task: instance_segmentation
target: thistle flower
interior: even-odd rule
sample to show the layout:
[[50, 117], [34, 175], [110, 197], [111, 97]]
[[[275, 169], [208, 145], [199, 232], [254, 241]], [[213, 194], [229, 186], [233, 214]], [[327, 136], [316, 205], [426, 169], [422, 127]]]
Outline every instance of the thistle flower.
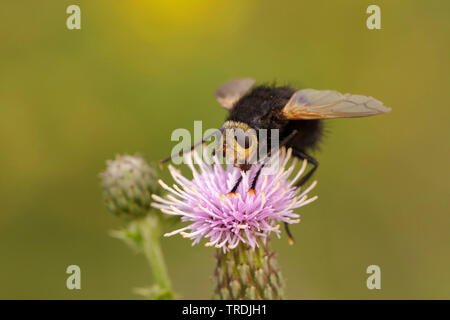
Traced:
[[100, 174], [105, 202], [108, 209], [115, 214], [119, 216], [133, 218], [141, 217], [145, 216], [150, 208], [151, 194], [159, 191], [159, 187], [157, 183], [157, 176], [155, 171], [143, 158], [138, 155], [117, 155], [115, 160], [108, 160], [106, 170]]
[[225, 253], [218, 249], [215, 256], [216, 260], [216, 266], [212, 280], [214, 291], [213, 298], [226, 300], [233, 299], [237, 300], [242, 299], [250, 300], [265, 299], [269, 300], [280, 299], [284, 298], [284, 281], [278, 266], [276, 253], [271, 250], [268, 241], [254, 250], [245, 245], [239, 245], [235, 250], [230, 250]]
[[[301, 168], [291, 180], [289, 180], [295, 169], [297, 158], [293, 160], [287, 169], [287, 165], [291, 157], [291, 148], [287, 151], [283, 148], [279, 150], [278, 157], [272, 156], [268, 167], [273, 168], [277, 159], [280, 167], [275, 172], [263, 169], [254, 190], [249, 190], [261, 164], [253, 165], [249, 171], [243, 172], [231, 165], [224, 168], [219, 162], [216, 155], [212, 166], [206, 162], [194, 151], [194, 161], [198, 164], [199, 170], [190, 161], [186, 161], [192, 171], [193, 179], [189, 180], [173, 167], [168, 166], [175, 183], [172, 188], [159, 179], [160, 185], [170, 193], [164, 198], [157, 195], [151, 195], [155, 201], [152, 206], [159, 209], [165, 214], [181, 216], [181, 220], [191, 224], [164, 235], [169, 236], [177, 234], [193, 240], [193, 245], [198, 244], [203, 237], [209, 240], [205, 245], [220, 248], [225, 253], [243, 243], [253, 249], [267, 242], [272, 233], [280, 238], [280, 222], [291, 224], [300, 222], [299, 217], [294, 210], [314, 201], [317, 197], [308, 198], [307, 194], [316, 185], [316, 181], [303, 191], [294, 185], [303, 173], [307, 164], [305, 159]], [[229, 193], [241, 174], [242, 180], [235, 193]]]
[[160, 189], [157, 183], [157, 175], [154, 169], [140, 156], [118, 155], [115, 160], [107, 160], [107, 169], [100, 175], [106, 206], [110, 211], [124, 219], [128, 223], [125, 228], [111, 232], [112, 236], [122, 240], [136, 250], [145, 254], [150, 265], [156, 284], [149, 288], [136, 290], [151, 299], [173, 299], [174, 295], [160, 245], [159, 240], [162, 234], [163, 222], [163, 216], [158, 212], [148, 213], [153, 209], [150, 205], [152, 193], [159, 193]]

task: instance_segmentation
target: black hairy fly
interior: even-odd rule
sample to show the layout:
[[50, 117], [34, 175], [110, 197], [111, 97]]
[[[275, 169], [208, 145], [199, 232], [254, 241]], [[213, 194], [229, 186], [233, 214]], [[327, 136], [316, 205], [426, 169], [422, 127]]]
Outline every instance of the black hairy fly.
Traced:
[[[319, 165], [318, 161], [308, 154], [316, 147], [322, 136], [324, 119], [365, 117], [385, 113], [391, 110], [373, 97], [349, 94], [342, 94], [336, 91], [328, 90], [303, 89], [298, 91], [288, 86], [255, 85], [255, 80], [247, 78], [230, 81], [218, 88], [215, 95], [218, 102], [230, 112], [219, 132], [232, 132], [234, 139], [222, 139], [221, 145], [218, 151], [222, 151], [224, 155], [245, 171], [251, 168], [250, 157], [261, 143], [266, 143], [270, 154], [274, 144], [267, 135], [267, 141], [259, 141], [257, 132], [262, 129], [270, 130], [275, 129], [279, 130], [277, 146], [291, 148], [294, 156], [309, 162], [313, 167], [295, 184], [299, 187], [305, 184], [310, 178]], [[249, 192], [253, 192], [261, 170], [262, 165], [254, 178]], [[242, 176], [236, 182], [230, 193], [234, 193], [241, 182]], [[294, 242], [286, 223], [285, 225], [290, 244]], [[191, 150], [203, 143], [210, 137], [207, 138], [192, 146]], [[173, 158], [170, 157], [160, 162], [163, 163]]]

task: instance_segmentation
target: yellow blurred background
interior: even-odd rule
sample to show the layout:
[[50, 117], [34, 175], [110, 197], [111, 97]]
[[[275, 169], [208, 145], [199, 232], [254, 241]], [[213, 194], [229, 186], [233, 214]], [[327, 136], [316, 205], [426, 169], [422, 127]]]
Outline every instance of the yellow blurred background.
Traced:
[[[288, 299], [337, 299], [450, 298], [450, 285], [449, 152], [450, 1], [440, 1], [295, 1], [239, 0], [223, 1], [198, 0], [192, 1], [7, 1], [0, 4], [0, 140], [2, 153], [0, 159], [0, 298], [75, 299], [133, 299], [132, 288], [151, 284], [152, 279], [144, 258], [131, 252], [124, 244], [108, 236], [108, 231], [123, 224], [104, 208], [98, 175], [105, 167], [105, 161], [120, 153], [140, 153], [151, 162], [167, 156], [176, 142], [170, 142], [170, 133], [177, 128], [193, 129], [193, 120], [203, 120], [204, 129], [220, 126], [226, 115], [213, 98], [215, 87], [230, 79], [249, 76], [262, 81], [372, 95], [394, 110], [389, 114], [373, 118], [327, 122], [328, 133], [320, 151], [314, 154], [321, 164], [317, 174], [319, 200], [301, 210], [302, 223], [291, 228], [297, 240], [295, 246], [289, 246], [285, 238], [273, 241], [287, 285]], [[162, 244], [175, 290], [184, 298], [210, 298], [212, 285], [208, 277], [213, 271], [213, 249], [200, 246], [191, 247], [188, 240], [175, 237], [164, 239]], [[82, 272], [82, 290], [66, 290], [66, 267], [71, 264], [80, 265]], [[366, 286], [366, 267], [373, 264], [381, 266], [381, 290], [368, 290]], [[66, 7], [77, 3], [81, 9], [81, 30], [67, 30]], [[381, 7], [381, 30], [368, 30], [366, 9], [372, 3]]]

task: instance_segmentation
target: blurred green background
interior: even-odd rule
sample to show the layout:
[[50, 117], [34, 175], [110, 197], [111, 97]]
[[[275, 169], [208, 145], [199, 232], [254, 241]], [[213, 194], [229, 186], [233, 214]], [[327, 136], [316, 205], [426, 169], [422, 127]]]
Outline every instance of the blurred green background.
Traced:
[[[192, 0], [188, 1], [9, 1], [0, 4], [0, 137], [2, 153], [0, 159], [0, 298], [117, 299], [136, 298], [131, 288], [150, 284], [152, 280], [144, 257], [132, 253], [123, 243], [109, 237], [108, 231], [123, 224], [104, 208], [98, 175], [105, 167], [105, 161], [120, 153], [140, 153], [152, 162], [167, 156], [175, 143], [170, 141], [170, 133], [177, 128], [193, 129], [193, 120], [203, 120], [204, 128], [219, 127], [227, 114], [214, 100], [213, 93], [217, 86], [232, 78], [250, 76], [261, 81], [277, 81], [300, 86], [372, 95], [394, 109], [389, 115], [365, 119], [329, 121], [327, 125], [329, 133], [316, 157], [322, 162], [317, 174], [319, 200], [301, 210], [302, 223], [292, 227], [297, 243], [290, 247], [285, 238], [273, 241], [287, 282], [288, 297], [294, 299], [337, 299], [450, 298], [449, 139], [450, 1], [269, 1], [265, 0], [231, 1]], [[213, 249], [201, 246], [191, 247], [190, 241], [175, 237], [163, 239], [163, 245], [175, 290], [184, 298], [209, 298], [212, 286], [208, 277], [213, 271]], [[65, 268], [71, 264], [80, 265], [82, 272], [82, 290], [67, 291]], [[381, 6], [382, 31], [366, 29], [366, 9], [371, 3]], [[81, 8], [82, 30], [66, 29], [66, 6], [77, 3]], [[381, 290], [367, 290], [365, 269], [372, 264], [381, 266]]]

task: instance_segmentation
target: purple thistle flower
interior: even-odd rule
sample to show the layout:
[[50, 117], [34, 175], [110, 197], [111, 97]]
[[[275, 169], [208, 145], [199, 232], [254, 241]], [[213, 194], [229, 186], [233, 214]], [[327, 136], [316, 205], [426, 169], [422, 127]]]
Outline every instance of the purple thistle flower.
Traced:
[[[278, 153], [278, 157], [272, 156], [268, 164], [273, 165], [264, 167], [253, 192], [250, 188], [253, 180], [261, 164], [253, 165], [250, 170], [244, 172], [230, 164], [224, 169], [215, 156], [213, 165], [206, 163], [197, 153], [193, 152], [195, 161], [198, 165], [198, 170], [190, 161], [186, 161], [192, 171], [193, 179], [189, 180], [173, 167], [169, 166], [170, 173], [177, 184], [172, 187], [159, 180], [160, 185], [170, 193], [163, 198], [157, 195], [151, 195], [155, 201], [152, 206], [159, 209], [165, 214], [181, 216], [181, 221], [192, 222], [187, 226], [164, 235], [166, 236], [180, 234], [184, 237], [192, 239], [195, 246], [203, 237], [209, 240], [205, 245], [223, 249], [224, 252], [237, 247], [239, 243], [244, 243], [253, 248], [259, 246], [258, 239], [265, 243], [272, 231], [280, 238], [280, 222], [285, 222], [290, 224], [300, 222], [299, 215], [294, 213], [294, 209], [299, 208], [316, 200], [317, 196], [308, 199], [307, 193], [316, 186], [316, 180], [304, 191], [294, 185], [305, 170], [308, 161], [304, 160], [301, 168], [291, 180], [288, 179], [294, 171], [297, 159], [292, 160], [288, 169], [287, 165], [291, 157], [291, 150], [286, 151], [283, 147]], [[235, 193], [228, 194], [238, 179], [241, 174], [243, 179]], [[278, 170], [274, 170], [274, 161], [278, 161]]]

